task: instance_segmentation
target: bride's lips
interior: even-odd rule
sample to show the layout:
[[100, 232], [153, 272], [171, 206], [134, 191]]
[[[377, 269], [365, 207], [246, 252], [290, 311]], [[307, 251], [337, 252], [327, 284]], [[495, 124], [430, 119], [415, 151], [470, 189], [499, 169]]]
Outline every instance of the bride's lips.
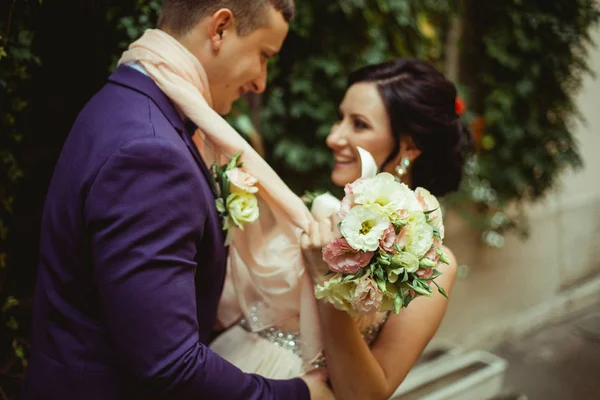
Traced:
[[335, 163], [334, 167], [337, 168], [344, 168], [352, 166], [356, 161], [356, 159], [355, 158], [335, 157], [335, 160], [334, 158]]

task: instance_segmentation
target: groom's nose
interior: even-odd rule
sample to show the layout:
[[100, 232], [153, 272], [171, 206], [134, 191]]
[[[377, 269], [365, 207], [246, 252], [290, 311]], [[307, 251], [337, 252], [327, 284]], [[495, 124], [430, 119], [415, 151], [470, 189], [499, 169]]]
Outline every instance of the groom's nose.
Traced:
[[259, 94], [264, 92], [266, 88], [266, 83], [267, 73], [266, 69], [267, 68], [263, 69], [260, 76], [254, 80], [252, 82], [252, 91]]

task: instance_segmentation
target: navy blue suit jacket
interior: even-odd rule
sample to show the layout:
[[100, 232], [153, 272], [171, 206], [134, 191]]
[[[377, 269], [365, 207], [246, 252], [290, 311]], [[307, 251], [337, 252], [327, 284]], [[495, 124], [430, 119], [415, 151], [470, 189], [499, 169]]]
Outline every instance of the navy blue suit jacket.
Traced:
[[127, 66], [121, 66], [84, 108], [75, 122], [59, 158], [46, 199], [41, 230], [41, 256], [35, 296], [32, 349], [29, 368], [21, 395], [22, 399], [92, 400], [157, 398], [174, 399], [309, 399], [308, 389], [302, 380], [276, 381], [244, 373], [209, 350], [206, 345], [215, 323], [217, 307], [224, 279], [227, 255], [222, 228], [209, 182], [209, 173], [191, 140], [192, 128], [186, 127], [173, 105], [150, 78]]

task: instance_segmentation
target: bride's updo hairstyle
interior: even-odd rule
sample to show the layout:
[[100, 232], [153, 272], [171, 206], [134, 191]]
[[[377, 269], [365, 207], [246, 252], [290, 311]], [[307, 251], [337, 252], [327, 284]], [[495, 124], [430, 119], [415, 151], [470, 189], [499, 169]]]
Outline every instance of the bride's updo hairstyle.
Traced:
[[361, 82], [375, 83], [386, 108], [389, 117], [392, 133], [396, 139], [394, 148], [379, 169], [384, 170], [397, 156], [400, 150], [400, 138], [409, 135], [421, 153], [412, 166], [412, 183], [414, 187], [424, 187], [438, 197], [459, 189], [466, 152], [471, 146], [471, 135], [463, 125], [456, 111], [457, 90], [454, 85], [430, 64], [420, 60], [403, 58], [397, 60], [369, 66], [360, 69], [349, 76], [348, 87]]

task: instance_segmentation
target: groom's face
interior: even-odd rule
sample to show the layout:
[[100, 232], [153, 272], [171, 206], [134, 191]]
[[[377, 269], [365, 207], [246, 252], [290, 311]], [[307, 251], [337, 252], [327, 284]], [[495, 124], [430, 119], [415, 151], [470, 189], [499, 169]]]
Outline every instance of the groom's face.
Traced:
[[262, 93], [266, 89], [267, 67], [267, 61], [278, 53], [288, 32], [289, 26], [280, 12], [276, 11], [272, 6], [265, 10], [268, 14], [264, 25], [244, 35], [239, 35], [235, 27], [235, 20], [217, 39], [212, 41], [213, 51], [210, 61], [205, 64], [213, 99], [213, 108], [221, 115], [227, 114], [231, 109], [233, 103], [248, 92]]

